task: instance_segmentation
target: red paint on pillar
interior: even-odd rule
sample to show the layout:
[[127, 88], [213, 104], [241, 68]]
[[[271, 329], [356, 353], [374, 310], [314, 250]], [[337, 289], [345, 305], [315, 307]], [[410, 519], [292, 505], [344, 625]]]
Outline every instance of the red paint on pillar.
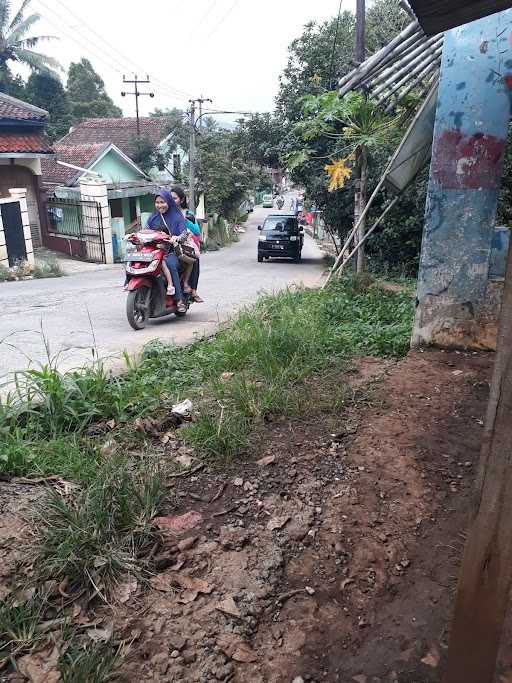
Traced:
[[503, 159], [506, 147], [506, 140], [490, 135], [480, 133], [470, 136], [463, 135], [459, 130], [451, 129], [443, 132], [437, 139], [434, 146], [432, 168], [433, 176], [444, 189], [498, 189], [500, 185]]

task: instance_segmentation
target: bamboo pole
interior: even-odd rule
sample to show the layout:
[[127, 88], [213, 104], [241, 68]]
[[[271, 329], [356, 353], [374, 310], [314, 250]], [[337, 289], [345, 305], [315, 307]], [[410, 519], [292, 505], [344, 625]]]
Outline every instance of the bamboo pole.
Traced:
[[388, 205], [385, 209], [381, 214], [377, 220], [372, 226], [365, 234], [362, 238], [348, 255], [339, 268], [337, 272], [337, 277], [340, 277], [345, 265], [350, 259], [361, 247], [365, 243], [369, 237], [375, 230], [389, 212], [395, 205], [400, 197], [398, 194]]
[[415, 34], [423, 31], [417, 21], [410, 24], [388, 44], [367, 60], [356, 69], [340, 79], [338, 86], [342, 95], [341, 90], [348, 92], [352, 86], [348, 84], [362, 76], [365, 76], [377, 65], [381, 64], [383, 59], [395, 50], [396, 47]]

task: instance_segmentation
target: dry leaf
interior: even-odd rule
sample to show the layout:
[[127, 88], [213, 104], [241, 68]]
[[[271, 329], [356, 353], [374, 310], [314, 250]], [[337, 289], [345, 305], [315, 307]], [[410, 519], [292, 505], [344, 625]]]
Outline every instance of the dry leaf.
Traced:
[[133, 594], [137, 591], [138, 587], [138, 583], [136, 579], [130, 579], [118, 585], [116, 592], [118, 602], [123, 604], [127, 602]]
[[192, 457], [189, 455], [177, 455], [175, 458], [176, 462], [180, 465], [185, 468], [189, 468], [191, 466], [192, 462]]
[[217, 604], [215, 608], [217, 610], [234, 617], [241, 618], [242, 615], [240, 611], [233, 598], [233, 597], [229, 596], [229, 597]]
[[345, 578], [341, 583], [340, 590], [342, 591], [349, 585], [355, 582], [353, 578]]
[[181, 534], [199, 525], [203, 520], [201, 513], [194, 511], [190, 511], [182, 515], [175, 515], [163, 517], [157, 517], [153, 519], [153, 522], [159, 529], [168, 530], [176, 534]]
[[186, 604], [195, 600], [199, 593], [208, 594], [213, 591], [213, 587], [204, 580], [192, 577], [173, 571], [158, 575], [151, 579], [151, 583], [154, 588], [162, 592], [171, 592], [175, 586], [181, 587], [185, 590], [180, 597], [180, 602]]
[[52, 647], [36, 653], [26, 655], [17, 660], [17, 666], [20, 673], [24, 676], [32, 683], [58, 683], [60, 680], [60, 674], [56, 667], [61, 652], [57, 646]]
[[267, 525], [267, 530], [271, 531], [283, 528], [290, 519], [290, 515], [285, 515], [287, 516], [275, 517], [270, 519]]
[[112, 430], [116, 427], [116, 423], [115, 419], [112, 419], [106, 422], [107, 426]]
[[100, 454], [103, 459], [106, 459], [110, 457], [115, 453], [116, 449], [116, 444], [115, 440], [111, 438], [106, 441], [100, 448]]
[[234, 372], [226, 372], [228, 371], [221, 373], [220, 379], [223, 383], [228, 381], [234, 376]]
[[425, 657], [421, 659], [422, 663], [433, 668], [437, 668], [439, 664], [440, 660], [440, 654], [438, 648], [434, 645]]
[[257, 656], [251, 648], [248, 643], [243, 640], [240, 636], [232, 633], [226, 633], [220, 635], [217, 640], [217, 644], [224, 654], [235, 661], [243, 663], [249, 663], [257, 661]]
[[94, 627], [86, 631], [87, 635], [95, 642], [108, 642], [111, 638], [113, 634], [113, 622], [109, 622], [102, 628]]
[[276, 460], [276, 456], [274, 455], [270, 455], [264, 457], [257, 461], [258, 466], [267, 466], [274, 463]]
[[178, 551], [183, 552], [192, 548], [197, 541], [199, 537], [197, 536], [192, 536], [194, 537], [190, 537], [183, 540], [178, 543]]

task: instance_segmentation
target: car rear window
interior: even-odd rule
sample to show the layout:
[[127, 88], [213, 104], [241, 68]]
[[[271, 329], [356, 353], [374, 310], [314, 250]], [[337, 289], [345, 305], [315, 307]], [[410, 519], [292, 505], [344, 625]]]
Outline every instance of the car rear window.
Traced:
[[263, 231], [276, 231], [280, 232], [293, 233], [298, 231], [298, 224], [296, 219], [292, 217], [282, 217], [276, 216], [274, 217], [268, 217], [265, 221], [263, 227]]

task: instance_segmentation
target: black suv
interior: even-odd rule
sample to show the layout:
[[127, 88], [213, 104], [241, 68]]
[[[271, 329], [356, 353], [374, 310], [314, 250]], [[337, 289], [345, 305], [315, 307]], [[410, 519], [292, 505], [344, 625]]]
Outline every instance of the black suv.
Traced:
[[295, 262], [300, 262], [304, 236], [304, 231], [299, 224], [297, 218], [292, 214], [270, 214], [266, 218], [262, 226], [257, 227], [261, 232], [258, 243], [258, 262], [262, 262], [264, 258], [275, 257], [281, 257], [293, 258]]

